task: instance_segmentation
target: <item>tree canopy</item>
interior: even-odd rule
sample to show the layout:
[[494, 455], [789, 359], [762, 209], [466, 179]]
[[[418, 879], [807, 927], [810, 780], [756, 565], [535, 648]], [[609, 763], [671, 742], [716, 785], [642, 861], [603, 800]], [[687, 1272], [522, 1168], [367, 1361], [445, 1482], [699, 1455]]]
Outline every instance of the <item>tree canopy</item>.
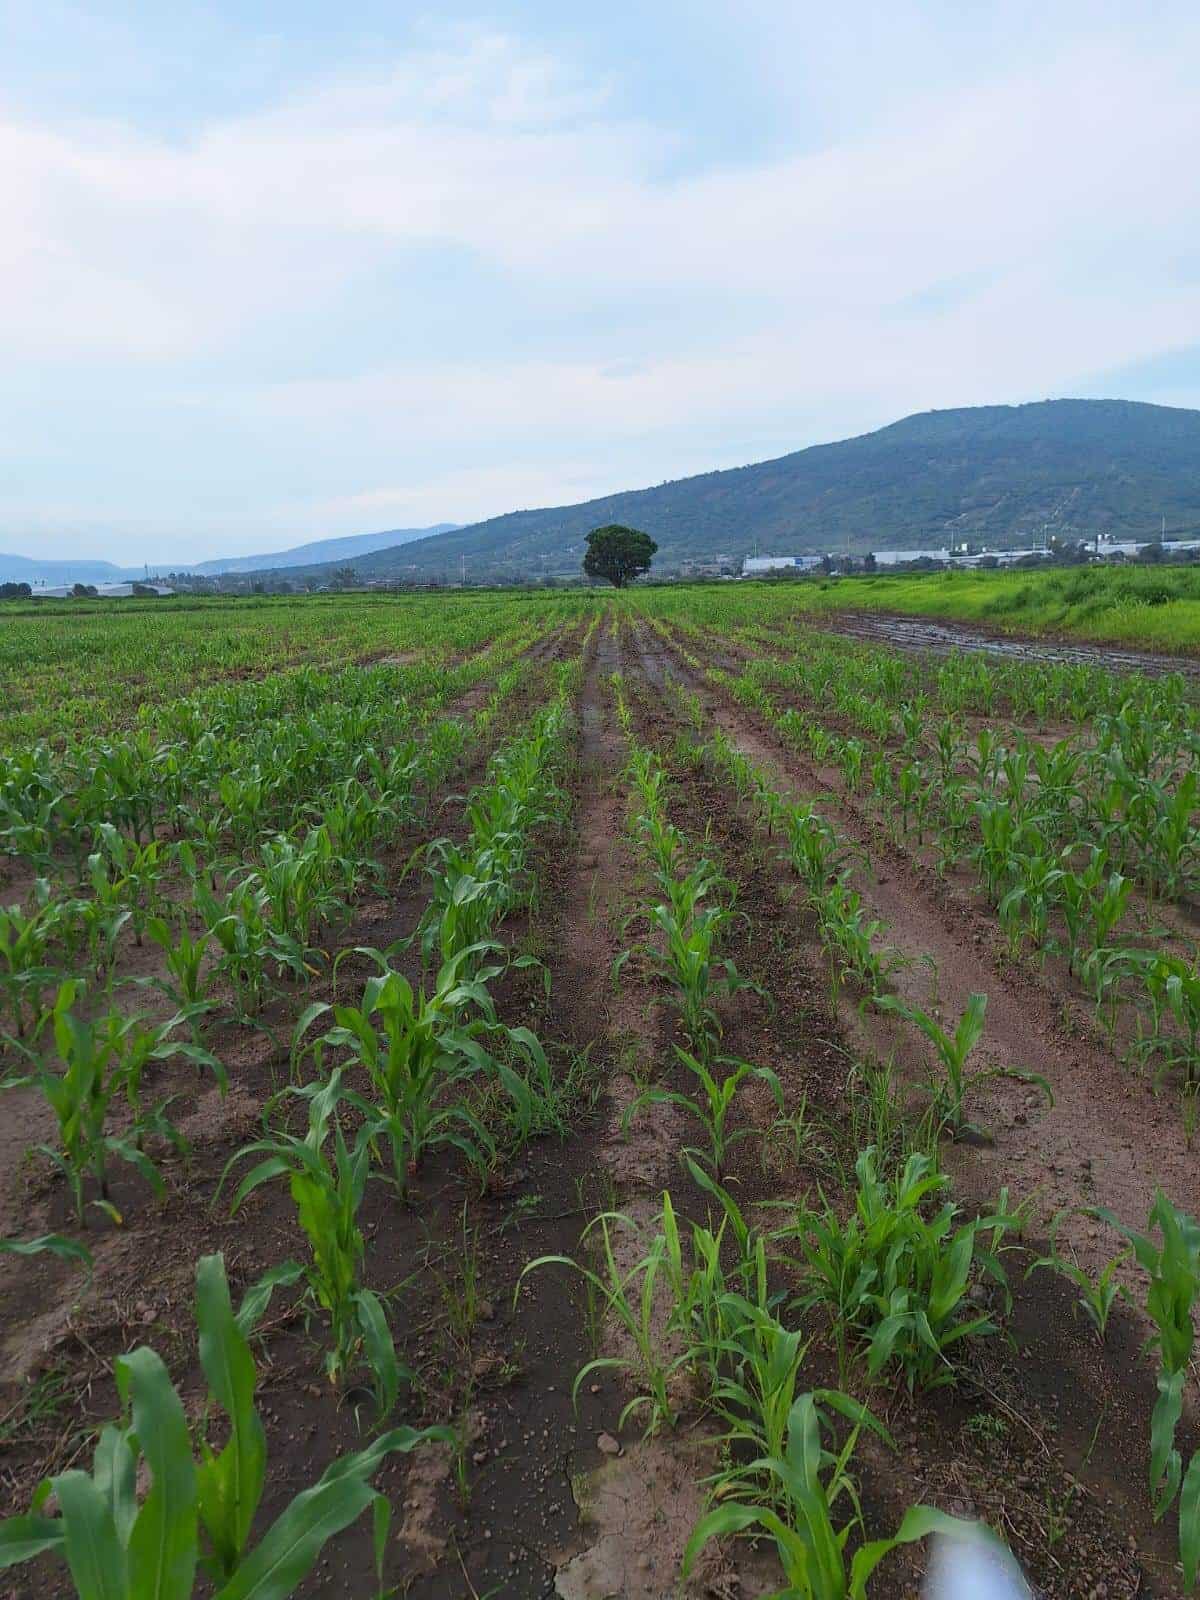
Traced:
[[582, 568], [589, 577], [606, 579], [619, 589], [649, 569], [659, 545], [644, 532], [618, 524], [610, 524], [592, 530], [586, 537], [587, 547]]

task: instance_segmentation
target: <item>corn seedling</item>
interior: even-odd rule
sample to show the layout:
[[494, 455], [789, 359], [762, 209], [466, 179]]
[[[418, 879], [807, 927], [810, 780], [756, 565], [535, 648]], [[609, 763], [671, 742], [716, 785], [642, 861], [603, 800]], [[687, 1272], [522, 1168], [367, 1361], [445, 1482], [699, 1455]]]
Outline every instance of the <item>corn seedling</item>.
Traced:
[[973, 993], [953, 1034], [948, 1034], [931, 1015], [893, 995], [875, 996], [875, 1003], [880, 1009], [902, 1017], [916, 1026], [933, 1045], [943, 1076], [933, 1087], [934, 1101], [940, 1121], [956, 1135], [968, 1130], [964, 1111], [966, 1095], [973, 1084], [996, 1076], [1009, 1077], [1040, 1087], [1053, 1105], [1053, 1094], [1045, 1078], [1038, 1074], [1009, 1066], [968, 1070], [968, 1059], [982, 1038], [987, 1002], [985, 994]]
[[[96, 1022], [84, 1021], [73, 1013], [78, 986], [70, 982], [61, 985], [50, 1020], [60, 1071], [26, 1049], [34, 1064], [33, 1070], [0, 1079], [0, 1090], [35, 1086], [40, 1091], [58, 1123], [58, 1144], [35, 1147], [62, 1172], [70, 1190], [77, 1219], [82, 1226], [89, 1203], [106, 1213], [118, 1226], [123, 1219], [109, 1196], [109, 1167], [114, 1158], [134, 1167], [159, 1195], [166, 1187], [156, 1166], [140, 1145], [146, 1131], [161, 1134], [182, 1149], [181, 1140], [160, 1106], [146, 1115], [140, 1105], [140, 1078], [147, 1060], [194, 1053], [192, 1047], [165, 1040], [166, 1027], [144, 1028], [140, 1020], [111, 1013]], [[108, 1128], [112, 1102], [123, 1093], [136, 1113], [129, 1135], [117, 1135]], [[199, 1054], [224, 1080], [222, 1068], [203, 1050]], [[84, 1190], [90, 1176], [99, 1193], [88, 1202]]]
[[1062, 1212], [1055, 1218], [1051, 1229], [1049, 1254], [1034, 1261], [1026, 1272], [1026, 1277], [1038, 1270], [1050, 1270], [1064, 1278], [1076, 1288], [1079, 1295], [1078, 1304], [1091, 1323], [1101, 1341], [1105, 1338], [1110, 1315], [1117, 1298], [1129, 1299], [1128, 1291], [1116, 1279], [1116, 1273], [1133, 1252], [1126, 1250], [1109, 1260], [1094, 1279], [1074, 1260], [1063, 1255], [1058, 1248], [1057, 1239], [1062, 1220]]
[[[785, 1510], [777, 1513], [773, 1504], [727, 1502], [703, 1517], [689, 1538], [683, 1558], [682, 1577], [689, 1576], [701, 1551], [712, 1539], [752, 1531], [772, 1537], [784, 1575], [784, 1586], [772, 1600], [865, 1600], [868, 1582], [881, 1561], [897, 1547], [919, 1541], [935, 1532], [957, 1537], [994, 1541], [994, 1536], [980, 1524], [967, 1523], [927, 1506], [910, 1506], [894, 1536], [864, 1541], [848, 1559], [850, 1536], [865, 1532], [857, 1489], [848, 1467], [864, 1425], [890, 1443], [885, 1430], [863, 1406], [837, 1391], [820, 1390], [796, 1398], [789, 1416], [784, 1454], [764, 1457], [755, 1466], [770, 1479]], [[850, 1420], [853, 1428], [839, 1450], [826, 1449], [822, 1436], [830, 1431], [830, 1420], [823, 1408], [839, 1412]]]
[[1182, 1412], [1184, 1388], [1195, 1339], [1193, 1308], [1200, 1290], [1200, 1224], [1177, 1209], [1160, 1190], [1150, 1211], [1149, 1226], [1158, 1230], [1161, 1242], [1128, 1227], [1107, 1209], [1094, 1212], [1129, 1241], [1137, 1261], [1150, 1280], [1145, 1309], [1155, 1329], [1146, 1347], [1157, 1352], [1159, 1361], [1158, 1396], [1151, 1419], [1149, 1479], [1156, 1520], [1162, 1517], [1179, 1494], [1180, 1546], [1186, 1587], [1194, 1587], [1200, 1558], [1200, 1451], [1192, 1457], [1186, 1472], [1174, 1439]]
[[869, 1378], [876, 1379], [893, 1363], [903, 1371], [909, 1390], [953, 1383], [957, 1375], [954, 1359], [963, 1341], [998, 1332], [997, 1325], [972, 1304], [968, 1296], [973, 1270], [990, 1278], [1007, 1294], [1007, 1281], [995, 1249], [1000, 1237], [1012, 1224], [1012, 1217], [1000, 1213], [960, 1224], [957, 1205], [947, 1200], [931, 1218], [925, 1215], [926, 1203], [949, 1184], [927, 1155], [913, 1154], [889, 1183], [877, 1175], [875, 1149], [867, 1147], [856, 1161], [855, 1210], [845, 1221], [824, 1198], [817, 1209], [804, 1204], [779, 1236], [796, 1241], [800, 1249], [801, 1293], [796, 1305], [803, 1311], [822, 1304], [833, 1317], [841, 1372], [845, 1378], [849, 1340], [862, 1342]]
[[645, 1412], [647, 1436], [658, 1431], [661, 1425], [674, 1428], [677, 1413], [670, 1391], [670, 1379], [687, 1363], [687, 1352], [672, 1355], [667, 1346], [667, 1330], [661, 1324], [656, 1303], [660, 1290], [669, 1288], [668, 1241], [663, 1231], [656, 1231], [643, 1255], [627, 1269], [618, 1265], [613, 1229], [628, 1230], [638, 1241], [634, 1248], [642, 1248], [644, 1235], [626, 1214], [605, 1211], [591, 1221], [581, 1236], [584, 1242], [599, 1232], [600, 1271], [560, 1255], [542, 1256], [527, 1264], [518, 1280], [517, 1291], [529, 1272], [555, 1264], [578, 1272], [594, 1295], [597, 1322], [610, 1313], [616, 1318], [633, 1348], [631, 1356], [595, 1357], [581, 1368], [573, 1382], [573, 1400], [588, 1377], [599, 1371], [626, 1371], [632, 1376], [640, 1391], [624, 1407], [617, 1426], [621, 1429], [635, 1413]]
[[[206, 1420], [196, 1425], [195, 1440], [182, 1401], [160, 1357], [145, 1345], [117, 1359], [114, 1371], [125, 1415], [101, 1428], [91, 1472], [73, 1468], [39, 1484], [28, 1513], [0, 1522], [0, 1567], [13, 1567], [49, 1551], [66, 1562], [79, 1600], [138, 1600], [151, 1595], [187, 1600], [201, 1579], [213, 1600], [286, 1600], [310, 1572], [327, 1540], [381, 1499], [369, 1481], [388, 1455], [446, 1438], [447, 1429], [398, 1428], [380, 1436], [363, 1450], [334, 1461], [315, 1484], [289, 1503], [251, 1550], [250, 1531], [267, 1482], [266, 1434], [254, 1403], [256, 1372], [249, 1339], [263, 1298], [252, 1290], [238, 1314], [233, 1313], [222, 1256], [203, 1257], [196, 1268], [196, 1302], [200, 1355], [210, 1401], [228, 1420], [227, 1438], [218, 1449], [208, 1444]], [[53, 1495], [58, 1513], [46, 1510]]]
[[[245, 1146], [226, 1166], [226, 1176], [234, 1163], [258, 1154], [264, 1157], [241, 1181], [230, 1208], [236, 1213], [251, 1193], [265, 1183], [286, 1176], [311, 1258], [305, 1267], [292, 1262], [275, 1270], [278, 1283], [302, 1282], [307, 1297], [330, 1316], [331, 1338], [324, 1366], [332, 1384], [342, 1387], [362, 1356], [368, 1365], [378, 1413], [385, 1417], [395, 1404], [402, 1372], [381, 1300], [361, 1282], [365, 1245], [357, 1220], [370, 1170], [371, 1123], [362, 1126], [353, 1146], [348, 1146], [336, 1114], [344, 1093], [337, 1072], [327, 1082], [296, 1093], [309, 1100], [309, 1128], [304, 1140], [282, 1132]], [[326, 1150], [330, 1123], [334, 1122], [332, 1160]]]
[[[631, 1121], [649, 1104], [674, 1104], [697, 1120], [706, 1137], [707, 1149], [686, 1151], [707, 1162], [718, 1183], [723, 1178], [730, 1149], [754, 1130], [746, 1129], [730, 1132], [727, 1125], [730, 1111], [739, 1088], [746, 1079], [755, 1079], [767, 1085], [781, 1114], [784, 1108], [783, 1091], [776, 1075], [771, 1069], [724, 1057], [717, 1058], [711, 1069], [690, 1053], [676, 1046], [676, 1056], [696, 1081], [697, 1095], [693, 1097], [681, 1092], [658, 1087], [648, 1088], [628, 1106], [620, 1124], [625, 1133]], [[715, 1072], [722, 1066], [730, 1069], [718, 1078]]]

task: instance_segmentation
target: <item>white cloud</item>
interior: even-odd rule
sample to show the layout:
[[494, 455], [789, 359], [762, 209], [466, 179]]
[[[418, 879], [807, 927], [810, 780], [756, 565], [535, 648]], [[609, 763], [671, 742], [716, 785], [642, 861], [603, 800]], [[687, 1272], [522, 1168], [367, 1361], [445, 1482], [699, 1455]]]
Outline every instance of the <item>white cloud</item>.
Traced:
[[[605, 85], [514, 39], [486, 30], [460, 31], [362, 78], [332, 77], [315, 91], [256, 114], [219, 119], [175, 141], [114, 124], [0, 122], [0, 356], [14, 373], [58, 365], [86, 385], [117, 380], [136, 408], [140, 371], [149, 409], [164, 393], [249, 430], [278, 430], [305, 449], [347, 450], [342, 484], [310, 508], [344, 526], [379, 509], [404, 520], [461, 515], [612, 489], [606, 462], [630, 459], [623, 442], [645, 438], [645, 482], [671, 474], [686, 426], [729, 427], [729, 459], [746, 459], [767, 418], [827, 416], [830, 434], [920, 407], [1065, 393], [1085, 375], [1200, 340], [1200, 287], [1165, 270], [1200, 250], [1196, 26], [1068, 39], [1033, 68], [981, 69], [978, 82], [897, 103], [886, 122], [823, 148], [666, 177], [681, 140], [672, 129], [615, 114]], [[296, 344], [375, 273], [398, 271], [397, 326], [422, 318], [421, 249], [459, 250], [523, 303], [542, 303], [571, 334], [559, 356], [490, 334], [478, 359], [396, 355], [322, 379], [249, 350], [271, 329]], [[289, 501], [285, 484], [265, 482], [246, 527]], [[943, 300], [923, 292], [957, 280], [969, 287]], [[467, 283], [462, 318], [475, 316]]]

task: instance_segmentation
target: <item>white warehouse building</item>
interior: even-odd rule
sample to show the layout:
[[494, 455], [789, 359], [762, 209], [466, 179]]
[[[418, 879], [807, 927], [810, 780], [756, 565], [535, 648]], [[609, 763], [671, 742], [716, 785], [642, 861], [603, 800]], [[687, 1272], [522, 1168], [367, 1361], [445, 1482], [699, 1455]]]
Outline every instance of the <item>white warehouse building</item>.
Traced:
[[894, 550], [878, 551], [873, 552], [877, 567], [894, 566], [923, 560], [950, 561], [952, 552], [947, 548], [937, 549]]
[[802, 571], [811, 570], [819, 566], [823, 558], [821, 555], [784, 556], [774, 555], [770, 556], [744, 558], [742, 568], [742, 577], [753, 577], [776, 571]]

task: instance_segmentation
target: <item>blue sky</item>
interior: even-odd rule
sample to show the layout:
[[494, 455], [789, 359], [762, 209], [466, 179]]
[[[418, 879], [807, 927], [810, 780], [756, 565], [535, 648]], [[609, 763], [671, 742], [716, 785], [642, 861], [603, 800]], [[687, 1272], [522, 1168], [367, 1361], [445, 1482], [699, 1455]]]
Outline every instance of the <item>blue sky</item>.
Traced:
[[828, 5], [613, 0], [602, 9], [511, 3], [469, 8], [268, 0], [166, 5], [0, 0], [0, 550], [166, 562], [277, 548], [315, 536], [478, 517], [732, 465], [872, 428], [925, 407], [1106, 394], [1200, 407], [1200, 20], [1187, 5], [864, 3]]

